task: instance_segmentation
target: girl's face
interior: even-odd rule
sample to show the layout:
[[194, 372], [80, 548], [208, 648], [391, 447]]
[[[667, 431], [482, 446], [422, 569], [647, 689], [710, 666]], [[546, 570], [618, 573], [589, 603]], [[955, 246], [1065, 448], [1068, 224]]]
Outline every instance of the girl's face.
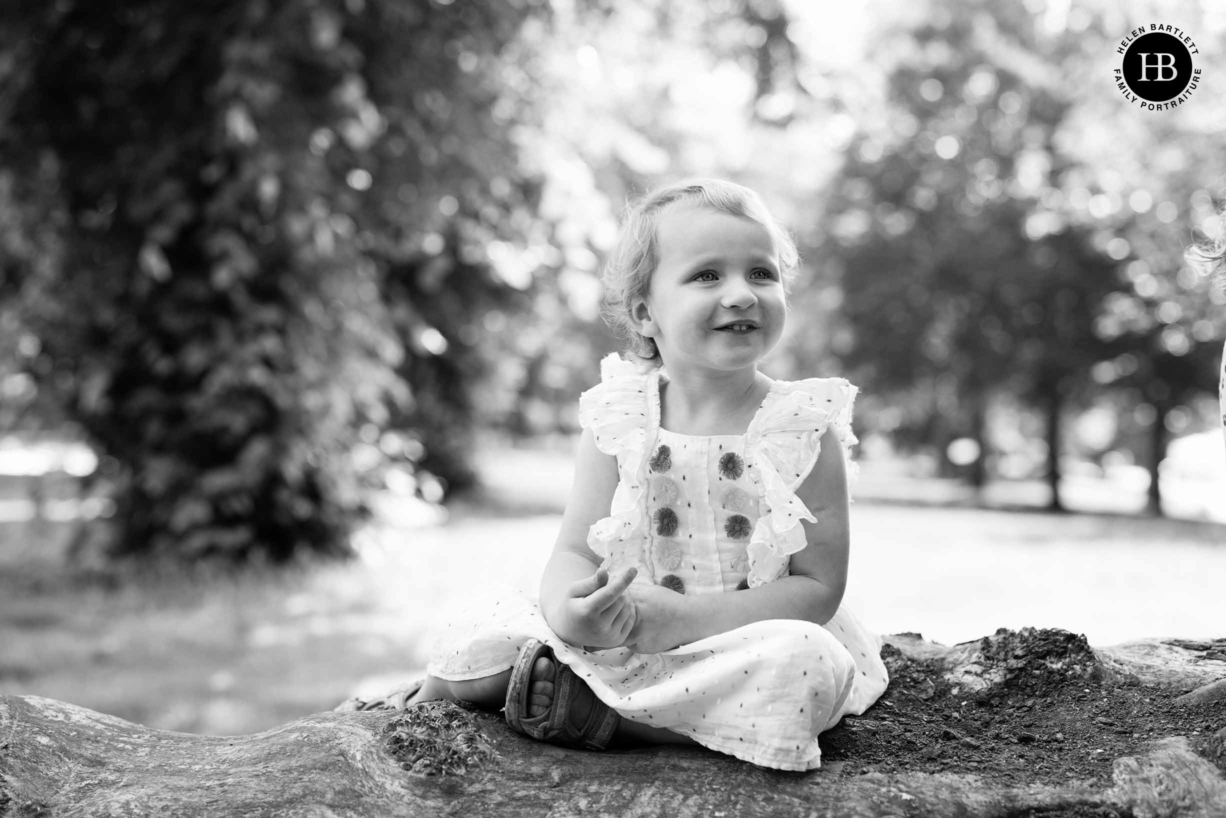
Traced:
[[665, 366], [675, 374], [679, 367], [694, 367], [702, 370], [731, 371], [752, 367], [776, 345], [782, 335], [786, 314], [786, 302], [776, 249], [769, 231], [755, 222], [705, 207], [680, 205], [663, 212], [657, 224], [658, 261], [645, 299], [631, 311], [641, 334], [654, 340]]

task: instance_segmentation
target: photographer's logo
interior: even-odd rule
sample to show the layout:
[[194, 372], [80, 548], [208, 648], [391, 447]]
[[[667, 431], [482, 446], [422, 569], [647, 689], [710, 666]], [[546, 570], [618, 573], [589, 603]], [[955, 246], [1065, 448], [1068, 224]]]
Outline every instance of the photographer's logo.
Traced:
[[1170, 25], [1152, 24], [1147, 28], [1143, 26], [1132, 30], [1120, 43], [1116, 53], [1123, 55], [1121, 66], [1115, 69], [1116, 85], [1129, 102], [1148, 110], [1163, 110], [1175, 107], [1187, 101], [1202, 79], [1201, 69], [1194, 67], [1193, 56], [1200, 53], [1194, 41], [1180, 29]]

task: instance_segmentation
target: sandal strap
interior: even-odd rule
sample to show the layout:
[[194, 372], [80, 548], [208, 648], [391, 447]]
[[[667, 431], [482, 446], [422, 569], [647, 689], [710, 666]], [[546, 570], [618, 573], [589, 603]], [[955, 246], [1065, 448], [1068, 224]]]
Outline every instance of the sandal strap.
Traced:
[[[573, 747], [577, 746], [593, 750], [605, 750], [610, 742], [620, 721], [620, 715], [599, 699], [571, 668], [556, 661], [554, 705], [550, 709], [549, 727], [552, 735], [544, 740]], [[581, 689], [587, 689], [592, 698], [591, 708], [582, 728], [576, 727], [570, 720], [576, 693]]]
[[586, 748], [593, 750], [605, 750], [612, 740], [621, 719], [620, 715], [613, 709], [600, 700], [593, 692], [592, 708], [581, 732], [582, 745]]

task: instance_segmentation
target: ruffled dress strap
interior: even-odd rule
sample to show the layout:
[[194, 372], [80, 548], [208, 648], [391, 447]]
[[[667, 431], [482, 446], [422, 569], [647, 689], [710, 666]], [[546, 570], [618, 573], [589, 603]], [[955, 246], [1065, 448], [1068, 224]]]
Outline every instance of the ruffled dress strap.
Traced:
[[616, 354], [610, 354], [601, 361], [602, 382], [581, 394], [579, 405], [580, 426], [592, 430], [598, 450], [618, 458], [620, 479], [612, 500], [610, 516], [598, 521], [589, 532], [587, 543], [592, 550], [607, 562], [612, 558], [620, 564], [624, 560], [616, 560], [619, 542], [626, 544], [624, 557], [632, 564], [639, 561], [636, 536], [645, 523], [640, 509], [647, 486], [647, 452], [653, 441], [660, 424], [659, 371], [623, 360]]
[[829, 428], [833, 430], [847, 460], [849, 480], [855, 478], [856, 466], [850, 459], [850, 449], [857, 441], [851, 427], [852, 407], [858, 389], [843, 378], [775, 382], [747, 431], [746, 452], [749, 472], [762, 488], [762, 508], [747, 548], [749, 567], [748, 584], [752, 587], [772, 581], [787, 573], [790, 555], [803, 549], [807, 543], [801, 520], [815, 522], [816, 518], [795, 493], [813, 469], [819, 456], [822, 436]]

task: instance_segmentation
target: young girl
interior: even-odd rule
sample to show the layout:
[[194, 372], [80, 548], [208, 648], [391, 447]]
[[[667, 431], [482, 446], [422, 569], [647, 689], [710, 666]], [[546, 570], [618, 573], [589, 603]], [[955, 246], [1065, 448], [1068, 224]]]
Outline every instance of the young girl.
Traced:
[[696, 743], [766, 767], [803, 771], [821, 765], [817, 736], [847, 714], [860, 714], [880, 696], [888, 682], [877, 639], [840, 606], [847, 575], [849, 541], [847, 467], [854, 387], [840, 378], [774, 382], [757, 368], [780, 339], [787, 316], [786, 288], [799, 263], [795, 245], [751, 190], [724, 181], [698, 181], [657, 190], [632, 209], [604, 278], [606, 319], [629, 338], [633, 363], [610, 356], [602, 362], [602, 382], [580, 396], [581, 438], [574, 483], [555, 548], [542, 577], [539, 600], [502, 599], [474, 621], [449, 625], [422, 687], [402, 693], [401, 704], [447, 697], [505, 708], [507, 721], [520, 732], [550, 742], [601, 750], [612, 741]]

